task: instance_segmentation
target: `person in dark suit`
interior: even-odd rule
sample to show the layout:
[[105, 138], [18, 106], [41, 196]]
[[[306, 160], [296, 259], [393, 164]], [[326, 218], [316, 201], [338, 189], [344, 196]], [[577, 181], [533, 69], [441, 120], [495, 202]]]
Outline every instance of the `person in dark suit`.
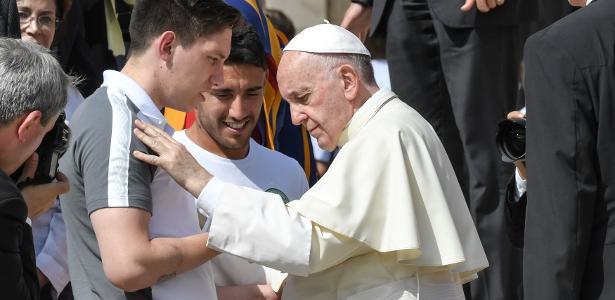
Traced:
[[[511, 177], [507, 186], [505, 199], [506, 221], [506, 232], [513, 246], [519, 248], [523, 248], [523, 244], [525, 224], [525, 214], [527, 202], [527, 181], [525, 161], [518, 160], [514, 162], [515, 168], [515, 172]], [[507, 115], [507, 119], [512, 120], [516, 120], [525, 119], [525, 107], [520, 111], [512, 111]]]
[[0, 37], [20, 38], [19, 20], [15, 0], [0, 0]]
[[[525, 300], [542, 299], [615, 299], [615, 201], [615, 0], [595, 0], [586, 7], [571, 14], [529, 38], [525, 48], [526, 72], [525, 84], [528, 110], [527, 133], [528, 196], [525, 227], [523, 275]], [[585, 5], [585, 0], [574, 0], [575, 4]]]
[[37, 156], [33, 154], [41, 142], [46, 133], [52, 129], [66, 103], [66, 88], [70, 83], [69, 77], [64, 73], [54, 57], [43, 48], [32, 43], [8, 38], [0, 38], [0, 265], [3, 269], [0, 273], [0, 290], [3, 299], [39, 299], [39, 288], [31, 228], [27, 223], [27, 216], [32, 217], [52, 206], [58, 194], [68, 192], [68, 182], [64, 176], [58, 175], [58, 181], [46, 184], [28, 186], [20, 190], [9, 175], [17, 171], [24, 162], [29, 161], [25, 164], [20, 181], [33, 175], [37, 165]]
[[491, 266], [473, 282], [467, 291], [471, 299], [518, 299], [520, 289], [520, 251], [514, 248], [506, 236], [503, 197], [512, 166], [500, 162], [493, 138], [495, 132], [486, 128], [495, 128], [500, 118], [515, 107], [518, 85], [522, 44], [519, 37], [519, 24], [537, 18], [537, 0], [469, 0], [465, 2], [446, 0], [354, 0], [341, 24], [362, 37], [385, 35], [387, 59], [390, 73], [392, 90], [429, 121], [438, 134], [452, 163], [467, 200]]

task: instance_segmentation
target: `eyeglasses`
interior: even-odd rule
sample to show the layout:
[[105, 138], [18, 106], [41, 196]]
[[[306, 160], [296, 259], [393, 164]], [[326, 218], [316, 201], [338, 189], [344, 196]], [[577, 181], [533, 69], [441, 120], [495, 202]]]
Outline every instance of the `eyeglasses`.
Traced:
[[[36, 21], [38, 26], [46, 28], [50, 28], [55, 27], [59, 22], [60, 24], [60, 19], [54, 16], [49, 14], [41, 15], [36, 17]], [[19, 18], [20, 24], [22, 28], [29, 26], [35, 18], [31, 13], [23, 12], [19, 12]]]

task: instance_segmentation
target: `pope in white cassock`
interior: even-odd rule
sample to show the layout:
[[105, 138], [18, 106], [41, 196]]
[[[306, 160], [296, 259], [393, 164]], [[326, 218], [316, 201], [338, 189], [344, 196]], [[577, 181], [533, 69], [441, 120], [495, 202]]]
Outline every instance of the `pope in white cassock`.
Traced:
[[212, 218], [207, 247], [213, 251], [226, 252], [288, 273], [282, 299], [300, 300], [305, 299], [463, 299], [462, 284], [476, 278], [479, 271], [487, 267], [488, 263], [450, 162], [434, 130], [418, 113], [404, 103], [391, 91], [379, 89], [374, 80], [369, 53], [357, 37], [339, 26], [322, 24], [304, 30], [289, 42], [282, 57], [277, 76], [281, 94], [290, 104], [293, 123], [305, 126], [323, 149], [333, 150], [338, 145], [341, 149], [325, 176], [299, 199], [285, 205], [280, 196], [223, 182], [200, 167], [181, 145], [156, 128], [137, 122], [137, 136], [160, 155], [155, 157], [136, 152], [136, 157], [166, 170], [181, 185], [198, 198], [198, 206]]

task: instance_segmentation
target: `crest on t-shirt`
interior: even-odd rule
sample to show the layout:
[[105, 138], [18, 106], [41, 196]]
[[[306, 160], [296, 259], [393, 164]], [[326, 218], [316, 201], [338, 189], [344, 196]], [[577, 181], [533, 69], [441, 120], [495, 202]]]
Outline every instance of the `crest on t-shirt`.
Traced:
[[266, 192], [273, 193], [279, 195], [282, 199], [285, 204], [286, 204], [289, 202], [289, 198], [285, 195], [285, 193], [280, 190], [276, 188], [270, 188], [266, 190]]

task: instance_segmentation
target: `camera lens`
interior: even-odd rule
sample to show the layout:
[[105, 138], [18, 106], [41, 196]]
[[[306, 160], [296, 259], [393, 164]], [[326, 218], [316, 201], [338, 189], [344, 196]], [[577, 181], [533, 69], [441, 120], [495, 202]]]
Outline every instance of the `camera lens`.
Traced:
[[498, 147], [502, 155], [502, 160], [505, 162], [512, 162], [520, 160], [525, 160], [525, 149], [526, 131], [525, 127], [526, 123], [524, 119], [519, 120], [503, 120], [498, 126], [498, 133], [496, 139]]

